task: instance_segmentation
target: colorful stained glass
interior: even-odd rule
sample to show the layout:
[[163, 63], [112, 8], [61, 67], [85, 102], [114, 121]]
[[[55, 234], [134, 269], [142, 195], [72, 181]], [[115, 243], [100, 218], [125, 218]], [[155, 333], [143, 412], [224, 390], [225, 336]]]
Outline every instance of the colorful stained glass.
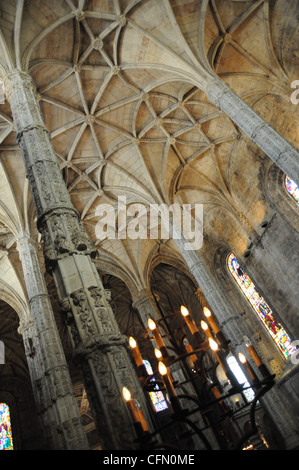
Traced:
[[0, 403], [0, 450], [13, 450], [13, 444], [11, 427], [10, 414], [9, 408], [7, 404], [5, 403]]
[[287, 191], [297, 203], [298, 205], [299, 203], [299, 188], [297, 184], [287, 176], [285, 176], [285, 186]]
[[[160, 391], [150, 391], [149, 394], [154, 407], [157, 413], [164, 410], [168, 408], [168, 406], [164, 397], [163, 393]], [[143, 360], [144, 365], [149, 375], [153, 375], [153, 371], [149, 361], [145, 360]], [[155, 377], [152, 377], [151, 381], [155, 381]], [[158, 390], [159, 386], [157, 384], [155, 388], [157, 388]]]
[[234, 254], [232, 253], [227, 257], [228, 268], [234, 279], [249, 302], [254, 309], [262, 323], [274, 341], [285, 358], [287, 359], [297, 350], [293, 346], [291, 340], [281, 324], [275, 320], [273, 313], [269, 306], [264, 299], [257, 291], [255, 285], [247, 274], [241, 268]]

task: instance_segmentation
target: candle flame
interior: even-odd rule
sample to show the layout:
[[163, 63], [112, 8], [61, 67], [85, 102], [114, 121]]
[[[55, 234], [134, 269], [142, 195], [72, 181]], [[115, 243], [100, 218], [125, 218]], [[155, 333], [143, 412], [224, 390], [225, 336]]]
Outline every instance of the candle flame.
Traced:
[[148, 322], [148, 327], [152, 330], [154, 330], [156, 327], [156, 323], [151, 319], [149, 319]]
[[203, 311], [205, 316], [208, 317], [212, 316], [211, 315], [211, 311], [206, 307], [204, 307]]
[[184, 317], [185, 316], [189, 315], [189, 311], [188, 310], [185, 306], [181, 306], [181, 313]]
[[129, 401], [131, 398], [131, 394], [129, 390], [125, 387], [124, 386], [122, 390], [123, 398], [126, 400], [124, 401]]
[[202, 321], [201, 322], [201, 326], [203, 330], [207, 330], [208, 328], [208, 326], [206, 322]]
[[167, 369], [163, 362], [159, 361], [158, 368], [160, 374], [162, 375], [166, 375], [167, 373]]
[[129, 340], [129, 344], [131, 348], [135, 348], [137, 345], [137, 344], [134, 338], [132, 337], [130, 337]]
[[239, 353], [239, 359], [242, 364], [246, 363], [247, 360], [245, 356], [241, 353]]
[[159, 359], [162, 357], [162, 354], [160, 350], [156, 348], [155, 347], [155, 352], [154, 350], [156, 358]]
[[210, 348], [214, 351], [218, 350], [218, 344], [213, 339], [209, 338], [209, 340]]

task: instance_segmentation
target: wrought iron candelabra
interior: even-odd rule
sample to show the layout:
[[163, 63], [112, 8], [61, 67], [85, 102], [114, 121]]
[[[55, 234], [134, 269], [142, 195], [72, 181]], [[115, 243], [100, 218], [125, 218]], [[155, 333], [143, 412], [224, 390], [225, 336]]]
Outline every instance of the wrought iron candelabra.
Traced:
[[[178, 450], [178, 443], [160, 437], [176, 425], [180, 427], [180, 440], [186, 442], [186, 450], [197, 450], [195, 435], [201, 442], [199, 449], [214, 450], [214, 443], [217, 442], [216, 448], [234, 450], [241, 450], [249, 439], [260, 433], [255, 416], [258, 402], [274, 385], [275, 375], [271, 375], [251, 344], [247, 343], [247, 350], [255, 363], [262, 378], [257, 376], [244, 354], [239, 354], [238, 360], [250, 386], [239, 383], [226, 362], [227, 356], [232, 354], [230, 343], [222, 333], [210, 310], [204, 307], [205, 321], [201, 322], [202, 334], [185, 306], [181, 306], [181, 311], [168, 315], [162, 313], [160, 321], [149, 319], [145, 337], [156, 342], [155, 354], [158, 360], [158, 368], [152, 375], [147, 372], [136, 341], [131, 337], [129, 342], [138, 371], [139, 380], [145, 392], [161, 391], [166, 394], [170, 410], [170, 415], [166, 423], [156, 425], [154, 431], [150, 431], [141, 410], [136, 407], [129, 391], [125, 388], [123, 395], [128, 404], [133, 419], [137, 437], [136, 444], [140, 450], [169, 449]], [[227, 439], [226, 428], [229, 422], [243, 411], [247, 411], [250, 421], [250, 429], [236, 440]], [[185, 373], [186, 381], [179, 383], [173, 380], [171, 370], [178, 362]], [[220, 365], [223, 369], [231, 388], [225, 391], [216, 374], [216, 369]], [[236, 410], [227, 404], [228, 399], [240, 393], [243, 398], [243, 405]], [[253, 401], [248, 401], [244, 394], [246, 388], [254, 392]], [[198, 412], [203, 419], [204, 425], [198, 425]], [[178, 324], [175, 329], [168, 325], [173, 322]], [[176, 393], [179, 387], [184, 393]], [[207, 368], [207, 362], [213, 365]], [[190, 384], [193, 390], [190, 394]], [[215, 436], [211, 441], [210, 435]], [[206, 431], [211, 430], [212, 434]]]

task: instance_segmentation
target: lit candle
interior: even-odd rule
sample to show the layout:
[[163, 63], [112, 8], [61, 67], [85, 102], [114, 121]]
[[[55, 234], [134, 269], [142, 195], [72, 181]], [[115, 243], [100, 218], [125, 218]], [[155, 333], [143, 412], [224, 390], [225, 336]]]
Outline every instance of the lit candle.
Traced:
[[137, 367], [143, 366], [143, 360], [140, 352], [136, 342], [134, 338], [130, 336], [129, 340], [129, 344], [131, 348], [134, 359], [136, 363]]
[[218, 333], [220, 330], [217, 324], [213, 318], [213, 317], [210, 310], [206, 307], [204, 307], [203, 310], [203, 312], [205, 316], [210, 324], [215, 333]]
[[202, 338], [201, 337], [198, 329], [188, 310], [185, 306], [181, 306], [181, 308], [180, 310], [183, 317], [191, 333], [194, 337], [198, 345], [202, 342]]
[[215, 352], [219, 349], [218, 345], [215, 340], [214, 340], [211, 338], [209, 338], [209, 344], [211, 349]]
[[158, 329], [155, 322], [151, 319], [149, 319], [148, 322], [148, 326], [150, 330], [151, 330], [155, 341], [162, 354], [163, 358], [168, 358], [169, 356], [166, 346]]
[[208, 339], [210, 338], [213, 339], [213, 336], [211, 332], [207, 323], [203, 321], [201, 321], [201, 327], [204, 331]]
[[191, 317], [189, 312], [187, 308], [183, 306], [181, 306], [181, 313], [183, 316], [189, 328], [191, 333], [194, 334], [199, 331], [196, 325]]
[[155, 347], [154, 353], [155, 351], [155, 355], [157, 359], [161, 359], [162, 358], [162, 354], [160, 350], [156, 348]]
[[240, 353], [239, 354], [239, 359], [243, 366], [246, 373], [248, 379], [251, 385], [254, 384], [256, 384], [258, 380], [253, 370], [247, 360], [247, 359], [244, 354]]
[[226, 340], [225, 339], [218, 325], [214, 319], [210, 310], [206, 307], [204, 307], [203, 310], [203, 312], [207, 320], [215, 334], [220, 343], [222, 343]]
[[174, 397], [177, 395], [176, 394], [168, 368], [165, 366], [163, 362], [159, 361], [158, 368], [160, 374], [170, 397]]
[[141, 410], [137, 410], [134, 403], [133, 399], [131, 398], [131, 394], [129, 390], [125, 387], [123, 387], [122, 391], [123, 397], [125, 400], [127, 404], [131, 414], [133, 421], [135, 424], [139, 424], [142, 428], [143, 431], [148, 431], [148, 428], [143, 414]]

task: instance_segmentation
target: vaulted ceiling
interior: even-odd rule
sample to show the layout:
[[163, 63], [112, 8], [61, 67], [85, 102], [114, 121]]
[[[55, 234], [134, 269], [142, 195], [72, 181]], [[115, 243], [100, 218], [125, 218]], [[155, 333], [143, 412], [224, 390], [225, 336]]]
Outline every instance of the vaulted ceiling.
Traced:
[[[240, 1], [236, 0], [41, 0], [0, 0], [0, 40], [2, 75], [15, 66], [30, 73], [36, 85], [41, 108], [69, 193], [87, 231], [99, 250], [100, 267], [111, 273], [124, 272], [137, 289], [145, 286], [148, 280], [153, 257], [158, 253], [171, 257], [176, 249], [171, 240], [161, 244], [159, 240], [96, 240], [97, 206], [102, 203], [117, 204], [117, 196], [126, 196], [128, 203], [204, 203], [205, 255], [207, 259], [219, 243], [225, 243], [242, 254], [248, 245], [248, 230], [254, 232], [267, 215], [268, 206], [263, 193], [262, 168], [271, 162], [234, 124], [228, 117], [208, 101], [203, 90], [209, 77], [216, 74], [230, 85], [234, 91], [290, 141], [294, 146], [298, 146], [298, 134], [295, 124], [296, 106], [290, 106], [291, 82], [298, 77], [298, 1], [275, 0]], [[21, 154], [18, 148], [9, 105], [6, 100], [0, 107], [0, 221], [3, 225], [0, 234], [1, 249], [9, 249], [20, 232], [26, 228], [34, 231], [34, 211]]]

